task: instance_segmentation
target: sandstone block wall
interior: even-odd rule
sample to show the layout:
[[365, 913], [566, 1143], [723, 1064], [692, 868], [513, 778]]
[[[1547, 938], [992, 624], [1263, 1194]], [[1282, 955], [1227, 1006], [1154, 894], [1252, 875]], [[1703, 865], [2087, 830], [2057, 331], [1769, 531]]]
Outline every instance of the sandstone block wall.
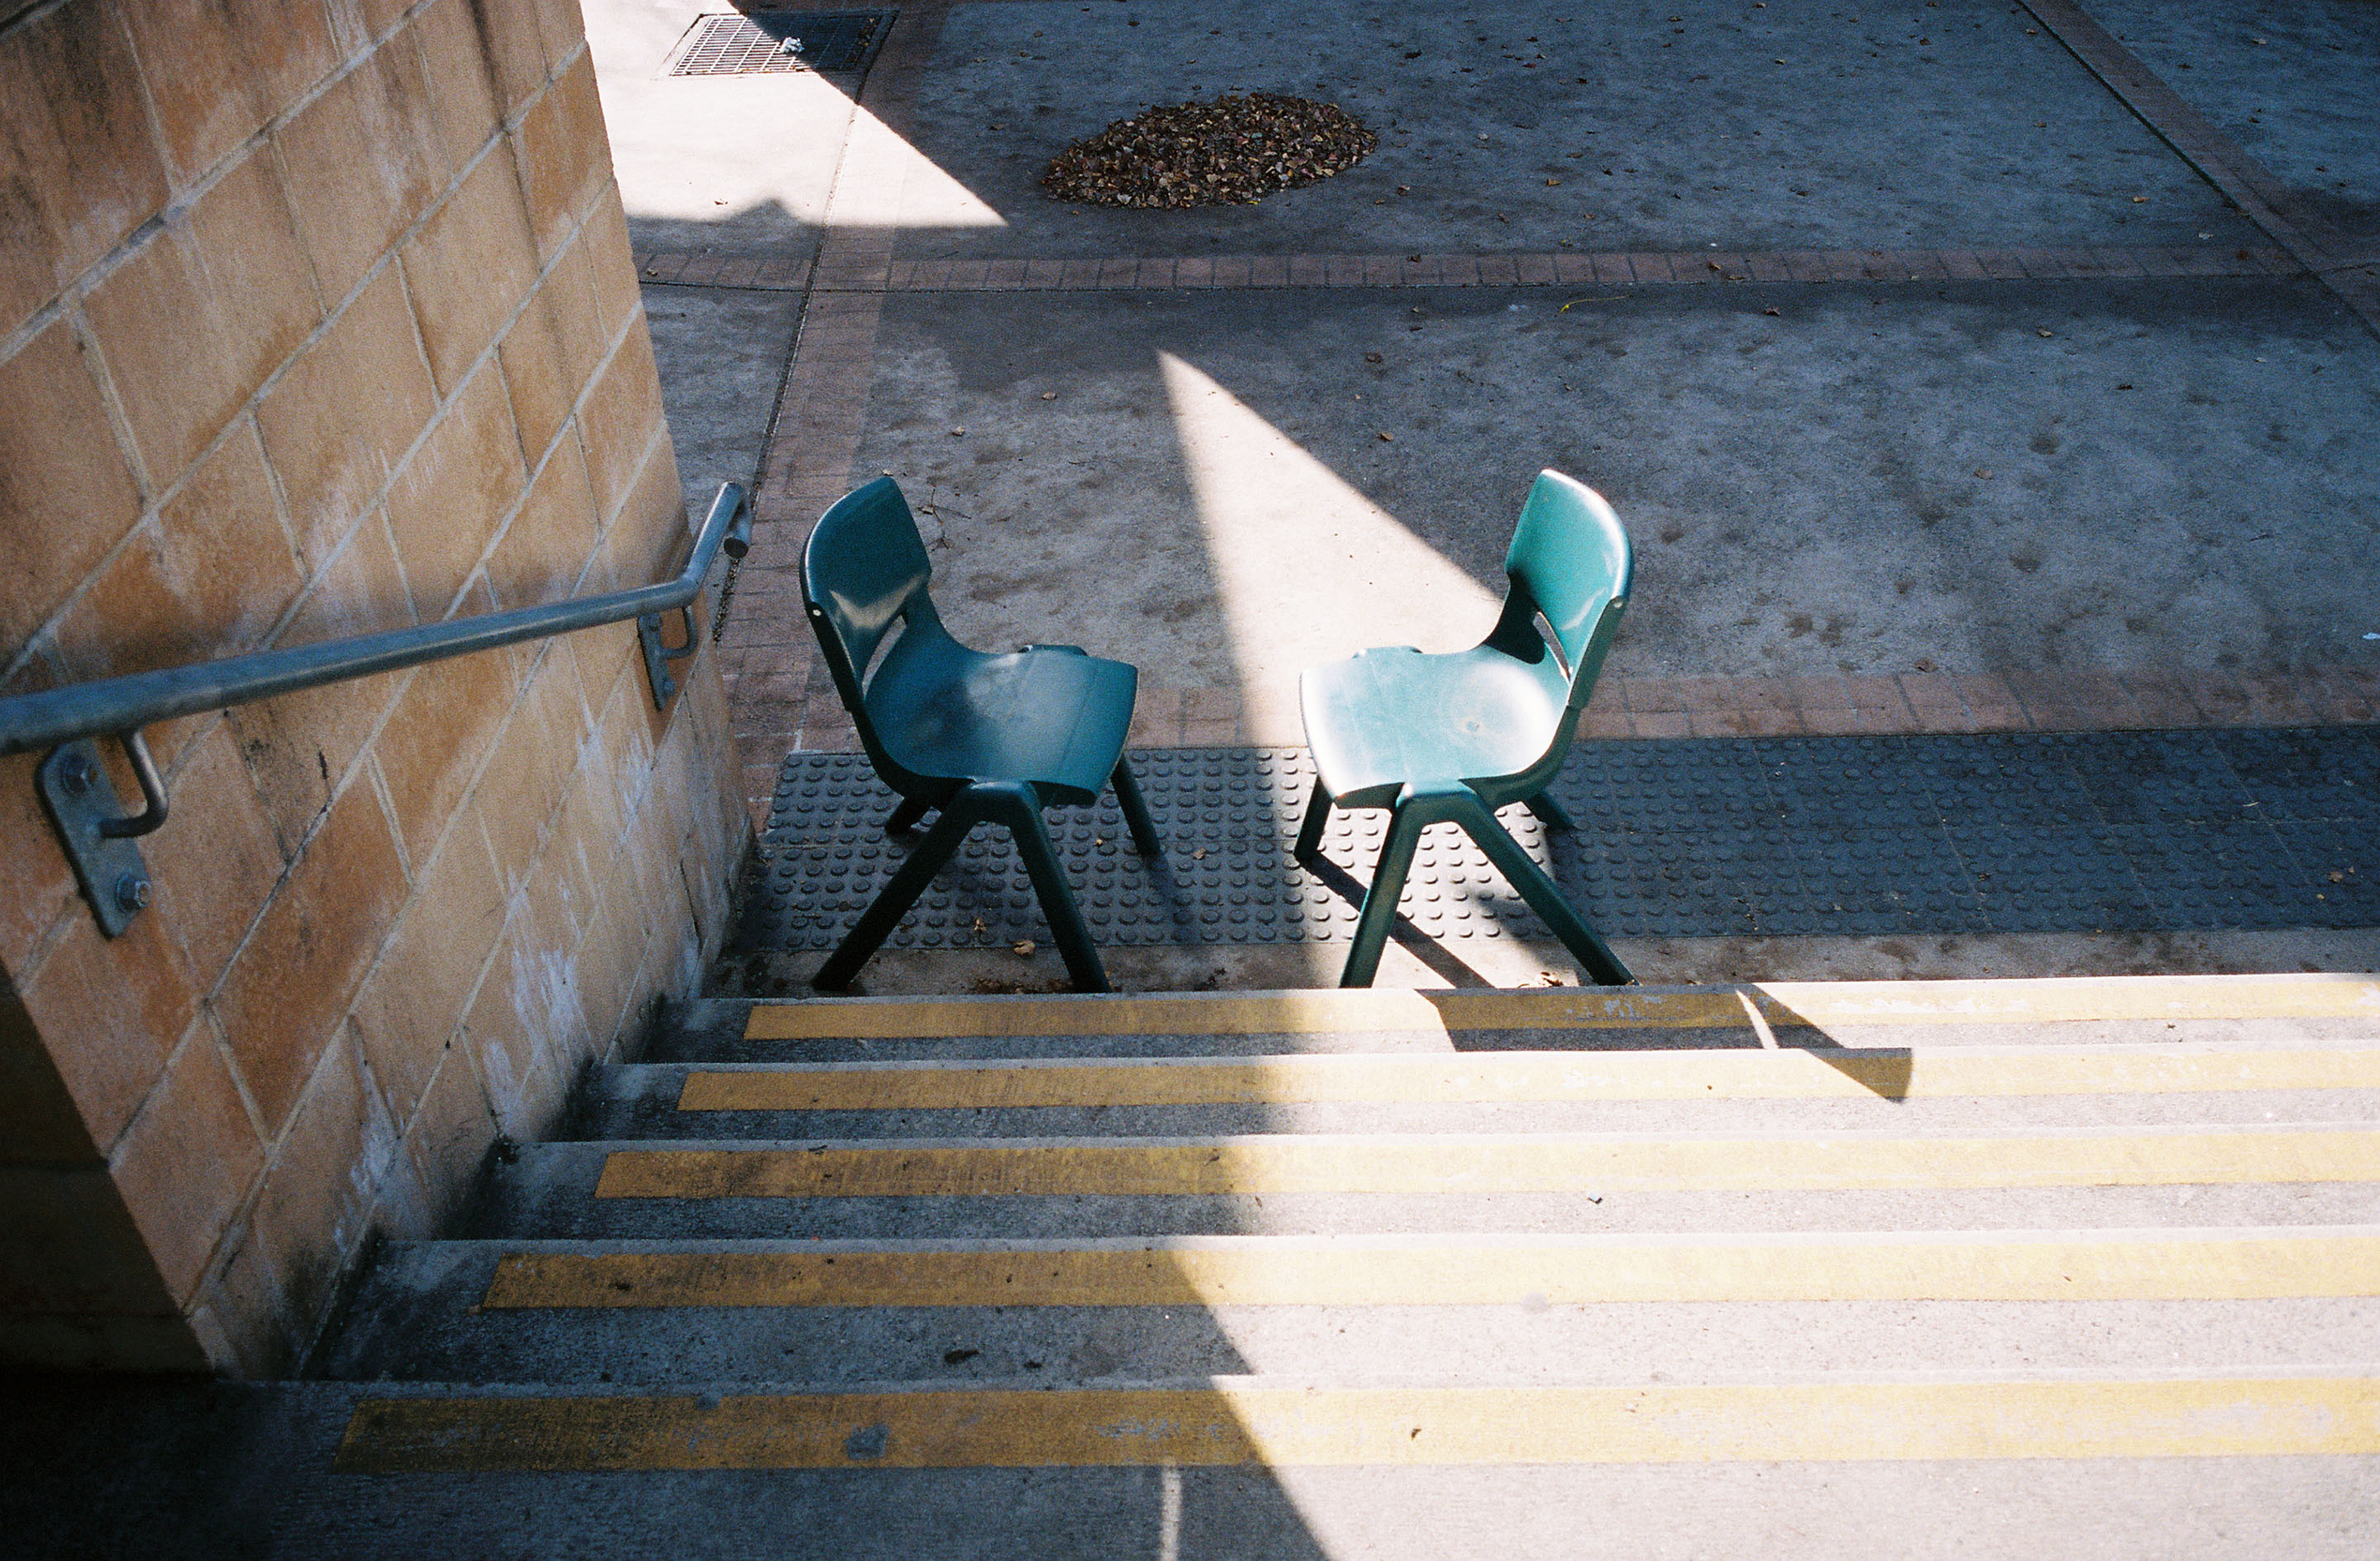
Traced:
[[[683, 556], [687, 526], [576, 0], [0, 0], [0, 693], [481, 611], [650, 579]], [[38, 806], [30, 756], [0, 760], [0, 1361], [273, 1373], [312, 1337], [367, 1233], [424, 1234], [440, 1223], [497, 1136], [536, 1134], [582, 1063], [634, 1044], [655, 994], [686, 990], [716, 944], [744, 822], [716, 664], [706, 652], [666, 714], [653, 709], [631, 623], [161, 725], [148, 736], [171, 781], [172, 820], [144, 841], [156, 897], [122, 939], [100, 936]]]

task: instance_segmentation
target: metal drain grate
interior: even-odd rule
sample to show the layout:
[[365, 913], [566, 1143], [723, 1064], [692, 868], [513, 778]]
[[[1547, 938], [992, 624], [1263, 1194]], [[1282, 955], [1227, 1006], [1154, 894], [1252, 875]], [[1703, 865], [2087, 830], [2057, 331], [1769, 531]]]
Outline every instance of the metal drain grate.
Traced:
[[668, 70], [670, 76], [718, 76], [810, 71], [841, 73], [863, 71], [882, 42], [897, 12], [880, 10], [822, 13], [771, 11], [699, 17]]

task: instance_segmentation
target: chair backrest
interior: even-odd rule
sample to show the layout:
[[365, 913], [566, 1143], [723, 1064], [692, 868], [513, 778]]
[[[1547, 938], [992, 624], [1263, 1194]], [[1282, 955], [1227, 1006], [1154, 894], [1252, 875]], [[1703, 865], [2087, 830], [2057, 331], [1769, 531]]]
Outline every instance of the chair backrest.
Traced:
[[1519, 604], [1543, 615], [1569, 667], [1568, 709], [1574, 711], [1585, 706], [1625, 605], [1633, 575], [1633, 549], [1618, 517], [1598, 493], [1563, 474], [1546, 469], [1537, 476], [1514, 531], [1504, 565]]
[[905, 632], [941, 632], [928, 592], [931, 571], [926, 551], [906, 502], [892, 478], [879, 478], [838, 500], [815, 526], [801, 554], [801, 587], [806, 614], [817, 634], [837, 690], [879, 774], [905, 793], [911, 777], [884, 750], [864, 698], [864, 679], [893, 625], [910, 620]]
[[926, 590], [931, 575], [928, 556], [905, 498], [891, 478], [880, 478], [845, 495], [828, 510], [810, 533], [802, 555], [802, 587], [806, 611], [837, 636], [835, 647], [856, 677], [864, 673], [884, 638], [913, 599]]

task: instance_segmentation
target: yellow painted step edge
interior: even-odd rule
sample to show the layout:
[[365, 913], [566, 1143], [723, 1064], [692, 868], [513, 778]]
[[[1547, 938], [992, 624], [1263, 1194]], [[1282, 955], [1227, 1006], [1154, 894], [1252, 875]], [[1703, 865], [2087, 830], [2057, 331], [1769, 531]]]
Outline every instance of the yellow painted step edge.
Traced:
[[752, 1007], [746, 1037], [770, 1039], [1308, 1034], [1327, 1032], [1449, 1032], [1494, 1029], [1748, 1029], [1743, 993], [1771, 1026], [2014, 1023], [2380, 1017], [2380, 981], [2359, 974], [1756, 984], [1740, 988], [1547, 988], [1520, 991], [1296, 990], [1222, 994], [897, 999], [815, 999]]
[[608, 1154], [595, 1189], [597, 1198], [1069, 1195], [1220, 1195], [1299, 1192], [1453, 1193], [1739, 1190], [1752, 1191], [2380, 1181], [2380, 1133], [2361, 1131], [2234, 1129], [2209, 1132], [2071, 1133], [2054, 1136], [1902, 1139], [1855, 1135], [1747, 1138], [1558, 1135], [1250, 1135], [1207, 1139], [822, 1145], [805, 1149], [637, 1149]]
[[2058, 1048], [1786, 1048], [1767, 1050], [1351, 1055], [1312, 1054], [1217, 1059], [1128, 1059], [899, 1064], [687, 1073], [676, 1105], [680, 1111], [892, 1110], [1131, 1107], [1206, 1104], [1546, 1102], [1601, 1100], [1996, 1096], [2380, 1088], [2380, 1049], [2108, 1051]]
[[2202, 1301], [2380, 1295], [2380, 1234], [2214, 1238], [1767, 1240], [1727, 1239], [1372, 1245], [1325, 1240], [985, 1250], [540, 1253], [502, 1257], [481, 1303], [487, 1309], [730, 1307], [1410, 1306], [1830, 1301]]
[[1613, 1387], [1313, 1389], [1231, 1386], [1087, 1391], [929, 1391], [880, 1394], [364, 1398], [355, 1410], [334, 1463], [339, 1472], [1128, 1467], [1155, 1466], [1545, 1465], [1730, 1461], [2189, 1458], [2380, 1454], [2380, 1380], [2353, 1376], [2134, 1381], [1984, 1382]]

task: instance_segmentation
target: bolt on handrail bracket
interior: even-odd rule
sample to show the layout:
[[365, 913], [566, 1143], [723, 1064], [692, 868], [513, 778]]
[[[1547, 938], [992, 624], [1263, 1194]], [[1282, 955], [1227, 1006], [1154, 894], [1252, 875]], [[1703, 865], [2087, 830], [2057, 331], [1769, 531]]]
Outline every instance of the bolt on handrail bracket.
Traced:
[[118, 937], [151, 899], [151, 882], [143, 856], [132, 841], [163, 826], [169, 811], [164, 788], [140, 731], [135, 730], [115, 734], [140, 784], [145, 809], [136, 817], [123, 814], [114, 785], [92, 743], [79, 739], [54, 749], [37, 768], [36, 784], [44, 808], [75, 870], [79, 884], [105, 935]]
[[[745, 489], [730, 482], [720, 488], [683, 570], [673, 578], [619, 591], [300, 647], [273, 649], [0, 699], [0, 756], [48, 749], [35, 778], [42, 801], [103, 932], [117, 937], [150, 899], [149, 877], [132, 838], [156, 829], [167, 817], [166, 792], [140, 733], [158, 721], [635, 618], [654, 621], [646, 658], [658, 708], [665, 708], [676, 686], [665, 661], [694, 653], [692, 605], [721, 550], [740, 560], [749, 548], [751, 520]], [[144, 796], [145, 811], [127, 817], [91, 738], [113, 735], [122, 745]], [[659, 647], [660, 614], [683, 610], [688, 632], [683, 650]]]

